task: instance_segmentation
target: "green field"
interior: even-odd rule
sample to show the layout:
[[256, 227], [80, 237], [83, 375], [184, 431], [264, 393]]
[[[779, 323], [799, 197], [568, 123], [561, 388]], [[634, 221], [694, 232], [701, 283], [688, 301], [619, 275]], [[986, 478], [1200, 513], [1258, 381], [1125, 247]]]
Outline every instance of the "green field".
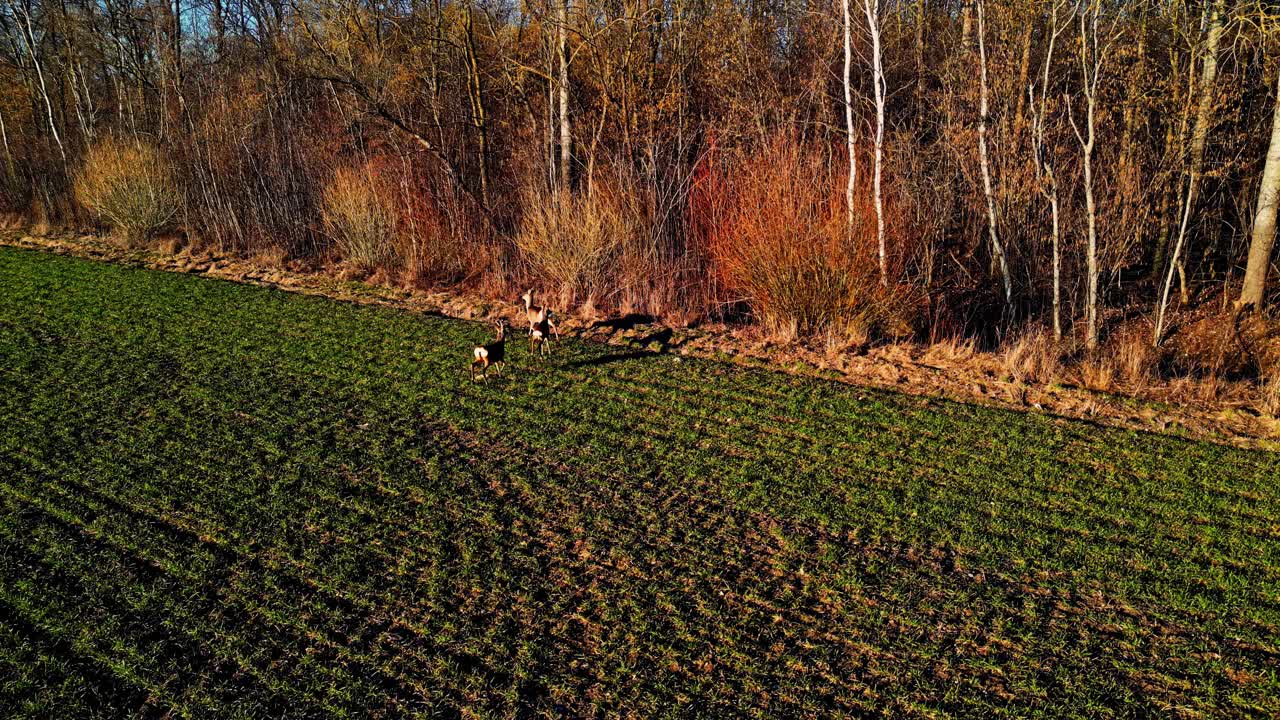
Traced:
[[729, 364], [569, 341], [546, 363], [516, 343], [508, 376], [484, 385], [466, 379], [470, 345], [490, 335], [487, 326], [193, 277], [8, 249], [0, 250], [0, 706], [8, 716], [69, 717], [955, 716], [1276, 716], [1280, 706], [1280, 455], [853, 387]]

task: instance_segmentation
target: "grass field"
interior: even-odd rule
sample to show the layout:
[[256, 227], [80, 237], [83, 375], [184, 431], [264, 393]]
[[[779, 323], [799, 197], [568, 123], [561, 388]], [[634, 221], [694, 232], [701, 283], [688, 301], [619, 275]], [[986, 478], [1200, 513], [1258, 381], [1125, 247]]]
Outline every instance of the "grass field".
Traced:
[[508, 376], [485, 385], [467, 381], [468, 352], [488, 327], [253, 287], [16, 250], [0, 250], [0, 707], [26, 717], [761, 716], [1276, 716], [1280, 711], [1280, 456], [853, 387], [720, 363], [566, 341], [549, 362], [533, 361], [518, 343]]

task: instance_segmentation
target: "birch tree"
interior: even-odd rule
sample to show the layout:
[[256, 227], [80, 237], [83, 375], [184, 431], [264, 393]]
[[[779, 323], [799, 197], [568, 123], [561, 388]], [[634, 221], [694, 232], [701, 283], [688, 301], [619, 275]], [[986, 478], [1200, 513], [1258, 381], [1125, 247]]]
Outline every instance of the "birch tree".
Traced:
[[569, 71], [570, 59], [568, 47], [568, 26], [571, 0], [556, 0], [558, 15], [557, 43], [558, 65], [557, 86], [558, 84], [559, 138], [560, 161], [559, 174], [561, 192], [569, 192], [571, 187], [572, 127], [569, 113], [570, 97], [570, 76]]
[[885, 126], [885, 106], [886, 84], [882, 57], [880, 19], [880, 0], [863, 0], [863, 7], [872, 46], [872, 60], [874, 95], [876, 114], [876, 123], [874, 141], [874, 161], [873, 194], [877, 231], [877, 239], [880, 279], [882, 286], [888, 286], [887, 261], [883, 208], [882, 185], [883, 150]]
[[1259, 190], [1256, 213], [1252, 226], [1252, 234], [1244, 282], [1238, 305], [1259, 312], [1262, 307], [1266, 280], [1274, 244], [1276, 228], [1277, 204], [1280, 199], [1280, 75], [1277, 81], [1277, 96], [1274, 106], [1270, 141]]
[[16, 184], [18, 178], [12, 151], [9, 145], [8, 134], [2, 111], [0, 113], [0, 140], [2, 140], [6, 159], [6, 165], [7, 175], [11, 183]]
[[[1178, 235], [1163, 284], [1156, 311], [1156, 321], [1153, 333], [1153, 345], [1158, 345], [1162, 339], [1169, 295], [1174, 273], [1182, 267], [1184, 246], [1186, 242], [1188, 226], [1197, 198], [1203, 171], [1204, 157], [1212, 112], [1213, 93], [1217, 75], [1217, 53], [1223, 31], [1223, 19], [1227, 0], [1214, 0], [1210, 11], [1201, 78], [1199, 82], [1197, 112], [1191, 140], [1191, 154], [1187, 190], [1184, 198]], [[1182, 300], [1186, 301], [1186, 282], [1184, 273]]]
[[846, 204], [847, 216], [846, 235], [851, 241], [854, 224], [854, 194], [856, 181], [857, 167], [852, 105], [851, 71], [852, 61], [852, 24], [850, 0], [842, 0], [843, 26], [843, 41], [844, 63], [842, 80], [844, 97], [844, 109], [848, 171], [846, 189]]
[[1039, 190], [1049, 204], [1051, 215], [1052, 249], [1052, 321], [1055, 340], [1061, 340], [1063, 334], [1061, 318], [1061, 258], [1059, 189], [1054, 165], [1045, 142], [1045, 127], [1047, 115], [1048, 90], [1055, 47], [1058, 38], [1066, 29], [1069, 23], [1058, 24], [1059, 13], [1065, 4], [1065, 0], [1054, 0], [1050, 8], [1049, 37], [1043, 62], [1038, 105], [1034, 83], [1028, 86], [1028, 103], [1032, 116], [1032, 139]]
[[1086, 0], [1078, 12], [1080, 50], [1081, 90], [1085, 104], [1084, 131], [1077, 126], [1069, 95], [1063, 98], [1067, 104], [1070, 123], [1081, 148], [1086, 206], [1087, 246], [1086, 345], [1089, 350], [1096, 349], [1099, 335], [1098, 306], [1099, 267], [1098, 262], [1097, 210], [1094, 192], [1094, 174], [1093, 161], [1096, 144], [1095, 120], [1099, 83], [1110, 41], [1101, 42], [1098, 31], [1101, 0]]
[[56, 122], [43, 68], [37, 49], [38, 42], [36, 38], [30, 10], [14, 0], [7, 0], [19, 24], [19, 33], [27, 50], [36, 76], [41, 97], [43, 101], [49, 128], [63, 162], [65, 170], [68, 159]]
[[985, 0], [975, 0], [973, 4], [977, 18], [977, 44], [979, 55], [980, 87], [979, 124], [978, 130], [980, 163], [987, 214], [989, 235], [993, 254], [997, 259], [1001, 274], [1006, 310], [1012, 316], [1012, 293], [1010, 273], [1007, 260], [998, 234], [987, 139], [989, 120], [989, 95], [988, 70], [985, 40]]

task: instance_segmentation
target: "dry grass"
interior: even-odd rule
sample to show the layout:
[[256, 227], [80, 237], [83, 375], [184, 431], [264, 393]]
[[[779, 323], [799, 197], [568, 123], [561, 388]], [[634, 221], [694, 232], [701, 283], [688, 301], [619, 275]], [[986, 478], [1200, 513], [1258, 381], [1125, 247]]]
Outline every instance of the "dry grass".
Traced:
[[[706, 269], [690, 251], [685, 238], [673, 239], [670, 226], [664, 226], [663, 220], [681, 216], [681, 199], [661, 192], [651, 183], [638, 179], [624, 168], [616, 168], [614, 175], [596, 183], [596, 192], [604, 192], [623, 208], [631, 230], [622, 236], [617, 262], [612, 306], [624, 314], [636, 313], [667, 317], [674, 323], [687, 322], [692, 313], [703, 314], [710, 305], [705, 298]], [[681, 287], [681, 277], [691, 279], [698, 289], [691, 295], [689, 286]]]
[[1092, 391], [1110, 393], [1121, 393], [1134, 396], [1143, 396], [1161, 381], [1161, 351], [1151, 345], [1151, 325], [1144, 321], [1128, 323], [1118, 328], [1094, 351], [1086, 352], [1063, 369], [1064, 373], [1072, 373], [1080, 385]]
[[354, 267], [364, 270], [385, 269], [393, 266], [399, 258], [399, 220], [396, 205], [396, 188], [371, 166], [367, 164], [357, 168], [339, 168], [323, 192], [322, 209], [325, 229], [343, 257]]
[[1062, 371], [1062, 348], [1049, 331], [1042, 329], [1036, 329], [1025, 333], [1010, 343], [1003, 353], [1002, 358], [1006, 370], [1012, 379], [1019, 384], [1032, 383], [1050, 384], [1056, 381]]
[[179, 212], [178, 190], [172, 169], [165, 155], [154, 147], [141, 143], [123, 141], [107, 138], [89, 148], [74, 180], [74, 194], [76, 201], [95, 216], [109, 225], [128, 244], [146, 240], [173, 221]]
[[952, 366], [964, 364], [973, 360], [979, 353], [977, 342], [974, 338], [953, 335], [944, 338], [930, 345], [922, 358], [931, 365], [946, 366]]
[[572, 194], [534, 191], [526, 194], [522, 220], [514, 242], [535, 273], [566, 305], [578, 299], [593, 305], [612, 288], [608, 275], [615, 269], [620, 253], [640, 231], [640, 224], [632, 209], [615, 193], [599, 192]]
[[1150, 326], [1146, 323], [1137, 323], [1117, 331], [1108, 342], [1108, 348], [1111, 353], [1117, 376], [1124, 382], [1126, 391], [1138, 395], [1159, 377], [1160, 354], [1150, 341]]
[[1280, 418], [1280, 372], [1273, 374], [1270, 378], [1264, 379], [1260, 384], [1260, 410], [1265, 414], [1275, 418]]
[[478, 210], [455, 190], [432, 188], [424, 179], [424, 174], [398, 164], [385, 170], [395, 183], [399, 213], [399, 253], [405, 265], [406, 278], [411, 285], [422, 287], [445, 285], [470, 284], [492, 270], [497, 259], [491, 229], [482, 219]]
[[1076, 363], [1076, 371], [1079, 376], [1081, 386], [1093, 391], [1109, 393], [1115, 391], [1118, 374], [1116, 365], [1113, 358], [1101, 352], [1087, 355]]

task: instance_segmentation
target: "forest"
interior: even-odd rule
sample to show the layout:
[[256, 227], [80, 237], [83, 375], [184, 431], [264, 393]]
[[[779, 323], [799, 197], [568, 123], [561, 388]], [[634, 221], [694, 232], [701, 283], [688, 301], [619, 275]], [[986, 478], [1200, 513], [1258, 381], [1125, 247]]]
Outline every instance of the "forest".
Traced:
[[[1089, 355], [1115, 346], [1158, 371], [1267, 376], [1280, 362], [1218, 337], [1267, 304], [1280, 164], [1280, 112], [1276, 100], [1280, 7], [1267, 0], [845, 0], [833, 4], [792, 0], [394, 0], [3, 0], [0, 10], [0, 128], [4, 165], [0, 203], [12, 221], [40, 227], [106, 227], [132, 244], [178, 241], [278, 262], [336, 263], [379, 281], [409, 287], [467, 287], [505, 298], [534, 285], [566, 308], [755, 323], [768, 333], [844, 346], [884, 338], [968, 338], [990, 348], [1034, 335], [1056, 351]], [[1217, 354], [1209, 361], [1161, 353], [1167, 338], [1189, 336], [1209, 328]]]

